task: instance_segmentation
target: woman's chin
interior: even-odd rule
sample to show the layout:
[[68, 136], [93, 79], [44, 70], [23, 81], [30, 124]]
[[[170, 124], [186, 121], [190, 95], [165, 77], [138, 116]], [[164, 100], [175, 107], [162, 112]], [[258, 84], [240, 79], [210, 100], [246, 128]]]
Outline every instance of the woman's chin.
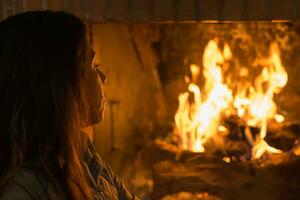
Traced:
[[92, 124], [90, 125], [99, 124], [101, 122], [104, 116], [104, 112], [105, 106], [104, 106], [100, 108], [99, 112], [93, 114], [91, 121]]

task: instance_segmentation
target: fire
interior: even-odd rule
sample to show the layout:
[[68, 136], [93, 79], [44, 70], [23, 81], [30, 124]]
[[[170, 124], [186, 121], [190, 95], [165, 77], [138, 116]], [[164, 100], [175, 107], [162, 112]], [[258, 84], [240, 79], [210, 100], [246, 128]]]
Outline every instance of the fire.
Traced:
[[[203, 76], [205, 80], [203, 88], [201, 88], [197, 85], [200, 72], [200, 66], [194, 64], [189, 67], [193, 78], [185, 78], [188, 84], [188, 91], [178, 95], [179, 106], [175, 116], [176, 130], [181, 139], [181, 145], [182, 149], [198, 152], [205, 152], [205, 144], [209, 139], [214, 138], [219, 132], [226, 132], [226, 128], [220, 124], [221, 117], [227, 114], [235, 114], [246, 122], [247, 126], [254, 126], [260, 128], [260, 132], [254, 139], [249, 129], [246, 128], [246, 137], [252, 146], [252, 158], [257, 159], [267, 152], [272, 153], [280, 153], [281, 151], [269, 145], [265, 140], [267, 133], [267, 124], [269, 119], [274, 119], [279, 123], [284, 122], [284, 116], [277, 113], [276, 103], [273, 101], [274, 94], [279, 93], [282, 88], [287, 84], [288, 76], [281, 62], [279, 46], [273, 42], [270, 47], [270, 53], [268, 59], [258, 59], [255, 64], [262, 67], [261, 74], [255, 80], [253, 84], [239, 84], [238, 89], [234, 94], [229, 85], [225, 83], [223, 76], [223, 71], [222, 67], [227, 64], [233, 57], [229, 44], [225, 44], [222, 52], [218, 45], [218, 40], [214, 39], [209, 41], [205, 48], [202, 61], [203, 65]], [[247, 68], [242, 67], [240, 72], [242, 76], [247, 76], [248, 72]]]
[[[200, 88], [196, 83], [200, 69], [198, 65], [191, 65], [192, 81], [188, 87], [189, 92], [186, 92], [179, 95], [178, 99], [179, 103], [179, 107], [175, 115], [175, 121], [177, 129], [180, 134], [182, 141], [182, 148], [188, 150], [199, 152], [203, 152], [205, 149], [203, 144], [217, 132], [221, 113], [227, 108], [232, 100], [232, 95], [227, 85], [223, 83], [222, 70], [221, 65], [225, 60], [223, 55], [219, 49], [216, 41], [212, 40], [207, 44], [203, 58], [203, 67], [204, 65], [203, 73], [206, 81], [205, 82], [204, 94], [202, 94]], [[189, 97], [190, 93], [193, 94], [193, 102], [189, 104]]]
[[[253, 145], [252, 156], [254, 158], [260, 158], [263, 154], [267, 152], [272, 153], [281, 153], [281, 151], [272, 147], [268, 145], [265, 139], [267, 132], [267, 120], [271, 118], [278, 118], [279, 115], [276, 114], [276, 104], [273, 100], [274, 94], [279, 92], [286, 84], [288, 79], [287, 73], [284, 68], [281, 62], [279, 49], [277, 43], [272, 43], [270, 50], [270, 55], [268, 59], [261, 64], [265, 65], [261, 74], [255, 81], [255, 88], [250, 99], [251, 103], [249, 107], [250, 109], [250, 115], [251, 117], [249, 121], [253, 125], [260, 126], [260, 133], [252, 145]], [[263, 86], [267, 84], [267, 88], [264, 91]], [[281, 119], [282, 122], [285, 119]]]

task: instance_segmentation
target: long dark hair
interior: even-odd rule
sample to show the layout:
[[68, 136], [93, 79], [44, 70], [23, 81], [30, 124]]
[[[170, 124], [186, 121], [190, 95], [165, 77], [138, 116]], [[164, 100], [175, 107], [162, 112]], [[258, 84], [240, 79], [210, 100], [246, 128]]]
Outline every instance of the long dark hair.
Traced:
[[0, 169], [0, 193], [8, 181], [22, 166], [27, 161], [34, 161], [38, 170], [48, 177], [55, 177], [61, 185], [55, 189], [63, 188], [71, 199], [91, 199], [91, 195], [85, 175], [80, 163], [82, 144], [80, 129], [86, 122], [88, 110], [82, 76], [82, 70], [79, 63], [83, 56], [86, 43], [86, 28], [83, 22], [75, 16], [63, 12], [45, 11], [33, 11], [12, 16], [0, 23]]

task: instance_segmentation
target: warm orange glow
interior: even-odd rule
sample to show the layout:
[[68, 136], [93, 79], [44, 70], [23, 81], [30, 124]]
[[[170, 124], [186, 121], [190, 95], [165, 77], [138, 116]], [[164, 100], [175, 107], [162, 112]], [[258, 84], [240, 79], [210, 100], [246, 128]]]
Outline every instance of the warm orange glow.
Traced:
[[[282, 88], [286, 85], [288, 78], [287, 74], [281, 62], [279, 46], [273, 42], [270, 47], [270, 54], [268, 58], [255, 60], [256, 65], [261, 66], [262, 70], [260, 75], [255, 78], [254, 83], [250, 84], [237, 83], [239, 88], [235, 95], [224, 81], [222, 67], [228, 61], [234, 58], [229, 45], [225, 43], [223, 50], [220, 50], [217, 39], [209, 41], [205, 48], [202, 61], [203, 65], [203, 75], [205, 79], [205, 84], [201, 89], [196, 83], [200, 73], [200, 66], [192, 64], [190, 67], [192, 78], [185, 78], [189, 84], [187, 92], [179, 94], [178, 98], [179, 104], [175, 117], [176, 129], [181, 138], [181, 147], [186, 150], [201, 152], [205, 151], [205, 143], [218, 133], [228, 131], [225, 127], [220, 124], [220, 119], [223, 113], [235, 114], [246, 122], [247, 126], [252, 126], [260, 128], [260, 132], [256, 138], [252, 138], [251, 130], [246, 128], [246, 138], [253, 145], [252, 154], [252, 158], [257, 159], [266, 153], [280, 153], [281, 151], [270, 146], [265, 140], [267, 133], [267, 124], [269, 119], [275, 119], [276, 122], [281, 123], [284, 121], [284, 116], [277, 113], [276, 105], [273, 99], [274, 94], [279, 93]], [[241, 66], [240, 75], [246, 77], [249, 72], [247, 68]], [[189, 96], [193, 94], [193, 99], [191, 103]]]
[[[190, 68], [194, 82], [191, 82], [188, 87], [189, 92], [181, 93], [178, 98], [179, 102], [179, 106], [175, 116], [175, 121], [177, 129], [181, 136], [183, 149], [199, 152], [203, 152], [205, 149], [203, 144], [217, 132], [219, 125], [219, 120], [221, 112], [228, 107], [232, 99], [232, 94], [228, 87], [223, 83], [222, 70], [220, 64], [224, 62], [223, 54], [221, 53], [215, 40], [211, 40], [207, 45], [203, 57], [203, 67], [204, 65], [203, 73], [206, 81], [205, 82], [204, 94], [201, 93], [199, 86], [194, 83], [196, 81], [199, 74], [199, 66], [193, 64]], [[190, 104], [188, 100], [190, 93], [194, 96], [192, 104]]]
[[279, 114], [276, 114], [275, 113], [274, 118], [277, 123], [281, 123], [284, 122], [285, 119], [283, 115]]
[[293, 150], [293, 152], [296, 156], [300, 156], [300, 146], [296, 146]]
[[232, 52], [231, 51], [228, 43], [227, 42], [224, 46], [223, 55], [225, 60], [231, 60], [232, 58]]
[[190, 70], [192, 74], [192, 79], [194, 83], [197, 79], [200, 73], [200, 69], [199, 66], [198, 66], [194, 64], [193, 64], [191, 65], [190, 66]]
[[223, 159], [222, 160], [227, 163], [230, 163], [231, 161], [230, 157], [223, 157]]
[[[270, 50], [270, 55], [268, 59], [261, 61], [261, 63], [265, 66], [262, 71], [261, 75], [255, 80], [255, 87], [254, 91], [251, 96], [250, 113], [251, 118], [249, 122], [252, 125], [260, 126], [260, 135], [256, 139], [253, 144], [252, 157], [256, 159], [261, 157], [265, 152], [274, 153], [280, 153], [281, 151], [272, 147], [268, 145], [266, 141], [264, 140], [267, 134], [267, 120], [271, 118], [279, 119], [279, 115], [276, 115], [276, 104], [273, 100], [274, 94], [279, 92], [286, 84], [288, 79], [288, 76], [281, 62], [280, 55], [280, 51], [276, 43], [272, 43]], [[268, 85], [266, 89], [263, 88], [264, 85]], [[283, 122], [284, 118], [280, 118], [281, 122]]]

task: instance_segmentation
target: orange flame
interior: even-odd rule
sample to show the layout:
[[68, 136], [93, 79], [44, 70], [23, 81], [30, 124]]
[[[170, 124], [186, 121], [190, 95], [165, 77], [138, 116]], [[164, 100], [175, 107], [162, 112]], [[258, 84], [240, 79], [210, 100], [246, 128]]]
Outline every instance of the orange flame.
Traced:
[[[224, 63], [224, 58], [215, 40], [211, 40], [207, 45], [203, 56], [204, 76], [206, 81], [205, 84], [204, 94], [201, 94], [200, 88], [193, 82], [189, 84], [188, 89], [189, 92], [181, 93], [178, 98], [179, 102], [179, 106], [175, 116], [175, 122], [177, 129], [181, 136], [183, 149], [199, 152], [203, 152], [205, 149], [203, 144], [216, 133], [219, 125], [219, 120], [221, 112], [228, 107], [232, 99], [232, 95], [227, 85], [223, 84], [222, 70], [220, 64]], [[193, 81], [196, 82], [197, 77], [199, 74], [199, 66], [195, 65], [191, 65], [191, 70]], [[189, 103], [188, 98], [191, 92], [194, 97], [192, 105]]]
[[[233, 55], [228, 44], [225, 44], [222, 52], [219, 48], [217, 40], [210, 40], [205, 48], [202, 61], [203, 65], [203, 74], [205, 81], [203, 92], [196, 83], [200, 72], [200, 67], [194, 64], [190, 66], [192, 79], [185, 78], [189, 81], [188, 90], [189, 91], [179, 94], [178, 98], [179, 104], [175, 117], [176, 129], [180, 136], [182, 141], [181, 146], [183, 149], [197, 152], [205, 152], [204, 144], [221, 130], [225, 131], [223, 126], [220, 123], [221, 114], [225, 112], [232, 112], [232, 105], [238, 116], [246, 121], [248, 126], [253, 126], [260, 127], [260, 133], [254, 140], [249, 132], [250, 129], [246, 129], [246, 137], [253, 146], [252, 153], [252, 158], [256, 159], [261, 157], [265, 152], [276, 153], [280, 153], [281, 151], [268, 145], [265, 139], [267, 132], [267, 120], [273, 118], [279, 123], [284, 122], [284, 117], [276, 113], [277, 112], [276, 105], [273, 99], [274, 94], [279, 92], [286, 85], [288, 78], [287, 74], [281, 62], [280, 55], [280, 51], [276, 43], [272, 43], [270, 49], [270, 56], [266, 59], [257, 60], [257, 64], [264, 66], [261, 73], [255, 80], [253, 86], [239, 84], [239, 90], [234, 97], [228, 85], [223, 82], [222, 65], [233, 58]], [[244, 75], [248, 74], [247, 68], [241, 68]], [[190, 94], [193, 94], [193, 100], [190, 104], [189, 99]]]
[[[276, 104], [273, 100], [274, 94], [279, 92], [286, 84], [288, 79], [288, 76], [281, 62], [280, 55], [280, 51], [278, 46], [276, 43], [272, 43], [271, 45], [269, 58], [267, 60], [263, 60], [261, 64], [263, 64], [267, 67], [264, 67], [261, 75], [256, 79], [255, 84], [256, 88], [255, 92], [252, 92], [250, 108], [250, 112], [251, 118], [248, 123], [255, 125], [260, 125], [261, 130], [260, 131], [259, 137], [257, 137], [253, 144], [252, 155], [253, 158], [256, 159], [260, 158], [263, 154], [267, 152], [272, 153], [281, 153], [281, 151], [270, 146], [265, 140], [267, 133], [267, 120], [271, 118], [278, 118], [279, 114], [276, 114]], [[265, 83], [267, 86], [264, 93], [263, 86]], [[281, 114], [281, 123], [284, 119]]]

